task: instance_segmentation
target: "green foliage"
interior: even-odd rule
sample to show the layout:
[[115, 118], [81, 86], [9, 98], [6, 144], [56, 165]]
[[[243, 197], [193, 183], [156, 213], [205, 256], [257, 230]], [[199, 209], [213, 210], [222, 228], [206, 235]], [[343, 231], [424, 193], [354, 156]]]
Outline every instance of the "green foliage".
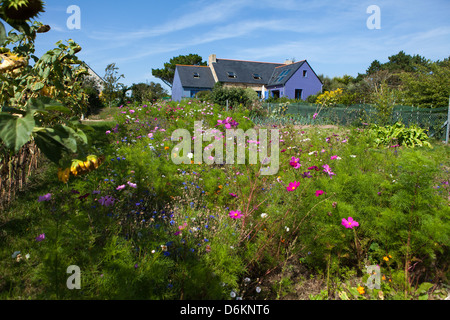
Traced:
[[[17, 204], [0, 219], [6, 226], [0, 253], [7, 258], [0, 267], [5, 280], [0, 279], [0, 295], [11, 299], [17, 296], [50, 299], [230, 299], [230, 291], [246, 299], [259, 298], [250, 293], [250, 283], [260, 285], [281, 270], [281, 276], [271, 285], [267, 285], [269, 298], [281, 298], [293, 292], [292, 261], [301, 261], [301, 268], [323, 280], [327, 288], [320, 287], [310, 299], [406, 299], [424, 299], [431, 289], [422, 283], [440, 281], [448, 259], [449, 209], [447, 205], [448, 187], [442, 180], [448, 179], [445, 171], [449, 164], [448, 148], [374, 148], [370, 129], [352, 128], [303, 128], [298, 130], [292, 126], [281, 126], [280, 167], [276, 176], [260, 175], [261, 163], [250, 165], [247, 157], [245, 164], [175, 164], [170, 157], [181, 155], [170, 135], [176, 129], [186, 129], [195, 141], [194, 121], [203, 120], [203, 128], [226, 129], [216, 121], [232, 117], [244, 131], [255, 126], [248, 118], [249, 111], [232, 110], [227, 112], [219, 105], [190, 100], [179, 102], [157, 102], [151, 105], [129, 104], [117, 109], [115, 122], [97, 129], [105, 131], [100, 149], [106, 160], [97, 170], [70, 179], [65, 187], [50, 180], [35, 193], [27, 193], [29, 201]], [[368, 277], [363, 266], [378, 264], [385, 279], [380, 290], [361, 289]], [[70, 291], [65, 288], [65, 269], [70, 264], [79, 265], [82, 271], [82, 290]], [[31, 253], [30, 260], [9, 259], [14, 250]], [[344, 228], [342, 220], [352, 216], [360, 225], [352, 229]], [[102, 205], [100, 200], [108, 195], [115, 199], [111, 206]], [[295, 191], [286, 191], [287, 184], [299, 180], [300, 185]], [[233, 220], [229, 215], [230, 210], [240, 210], [243, 217]], [[37, 198], [49, 192], [53, 195], [50, 201], [36, 202]], [[291, 157], [299, 158], [300, 168], [290, 166]], [[330, 176], [322, 170], [326, 163], [336, 175]], [[44, 232], [45, 240], [38, 243], [34, 238]], [[13, 285], [26, 278], [24, 288]], [[418, 283], [417, 290], [410, 289], [409, 283]], [[212, 142], [203, 140], [202, 150]], [[18, 221], [15, 229], [10, 230], [14, 221]], [[27, 262], [36, 267], [27, 268]], [[247, 155], [249, 142], [244, 149]]]
[[169, 62], [164, 63], [164, 68], [160, 69], [152, 69], [152, 75], [161, 80], [167, 85], [172, 88], [173, 79], [175, 74], [176, 65], [195, 65], [206, 66], [207, 62], [202, 61], [202, 57], [197, 54], [190, 54], [188, 55], [181, 55], [171, 58]]
[[373, 125], [371, 129], [371, 133], [373, 134], [375, 144], [379, 146], [381, 145], [391, 147], [401, 146], [412, 147], [421, 147], [423, 146], [432, 147], [429, 141], [428, 135], [426, 134], [426, 130], [413, 125], [408, 128], [400, 122], [398, 122], [393, 125], [382, 127], [377, 125]]
[[104, 103], [110, 107], [114, 106], [115, 107], [123, 103], [125, 96], [125, 92], [129, 89], [123, 84], [118, 81], [122, 78], [124, 78], [124, 74], [118, 75], [118, 67], [116, 67], [115, 63], [110, 63], [105, 69], [105, 74], [104, 78], [105, 83], [104, 88], [100, 95], [100, 97]]
[[132, 95], [131, 97], [134, 102], [142, 104], [148, 102], [153, 102], [162, 98], [168, 96], [168, 92], [158, 83], [151, 82], [149, 83], [140, 83], [131, 85]]

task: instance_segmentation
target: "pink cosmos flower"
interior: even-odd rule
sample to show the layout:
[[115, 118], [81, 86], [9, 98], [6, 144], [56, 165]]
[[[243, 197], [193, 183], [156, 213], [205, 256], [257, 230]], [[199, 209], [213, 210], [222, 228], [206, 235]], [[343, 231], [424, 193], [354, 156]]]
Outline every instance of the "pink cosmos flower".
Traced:
[[324, 193], [324, 191], [322, 190], [318, 190], [315, 192], [315, 196], [318, 197]]
[[289, 164], [294, 168], [297, 169], [301, 167], [301, 164], [299, 162], [299, 158], [292, 157]]
[[287, 191], [293, 191], [297, 189], [297, 188], [300, 184], [300, 182], [295, 181], [290, 183], [289, 184], [287, 188], [286, 187]]
[[125, 185], [121, 185], [117, 187], [116, 190], [121, 190], [125, 188]]
[[342, 220], [342, 222], [341, 224], [345, 226], [347, 228], [353, 229], [351, 228], [359, 226], [359, 223], [357, 221], [353, 220], [353, 218], [349, 216], [347, 221], [344, 217]]
[[319, 113], [315, 113], [314, 112], [313, 119], [317, 119], [316, 118], [318, 114]]
[[326, 164], [326, 165], [321, 166], [324, 168], [323, 172], [327, 173], [330, 177], [331, 179], [333, 175], [334, 175], [336, 174], [332, 172], [330, 167], [328, 167], [330, 166]]
[[312, 166], [308, 168], [308, 170], [312, 170], [319, 171], [320, 169], [316, 166]]
[[38, 202], [48, 201], [51, 200], [51, 194], [49, 193], [43, 196], [39, 196]]
[[104, 133], [106, 133], [106, 135], [110, 134], [111, 132], [112, 131], [108, 130]]
[[128, 181], [127, 183], [130, 187], [137, 188], [137, 185], [134, 183], [132, 183]]
[[231, 196], [237, 198], [235, 197], [239, 197], [237, 195], [233, 193], [229, 193]]
[[229, 212], [229, 216], [234, 219], [240, 219], [242, 216], [241, 211], [237, 211], [237, 210], [235, 211], [231, 211]]
[[44, 240], [45, 238], [45, 233], [41, 234], [35, 238], [36, 242], [40, 242]]
[[333, 156], [332, 155], [330, 159], [333, 160], [338, 158], [338, 156], [336, 155]]
[[149, 133], [147, 136], [149, 137], [147, 138], [152, 138], [153, 137], [153, 133]]

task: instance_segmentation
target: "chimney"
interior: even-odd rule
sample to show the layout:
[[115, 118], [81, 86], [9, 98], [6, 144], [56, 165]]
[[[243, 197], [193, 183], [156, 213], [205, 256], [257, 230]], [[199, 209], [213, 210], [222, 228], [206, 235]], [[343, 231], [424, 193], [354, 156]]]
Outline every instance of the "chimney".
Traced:
[[288, 59], [287, 60], [286, 59], [284, 64], [286, 65], [293, 64], [293, 61]]
[[217, 62], [216, 58], [216, 54], [211, 54], [209, 57], [209, 65], [213, 64], [211, 63], [215, 63]]

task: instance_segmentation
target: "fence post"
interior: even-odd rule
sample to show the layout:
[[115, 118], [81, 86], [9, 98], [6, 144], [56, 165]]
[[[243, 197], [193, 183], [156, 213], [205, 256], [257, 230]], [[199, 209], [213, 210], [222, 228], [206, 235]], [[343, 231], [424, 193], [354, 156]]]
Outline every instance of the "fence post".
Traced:
[[448, 113], [447, 120], [446, 133], [445, 144], [448, 144], [449, 140], [450, 128], [450, 97], [449, 95], [449, 100]]

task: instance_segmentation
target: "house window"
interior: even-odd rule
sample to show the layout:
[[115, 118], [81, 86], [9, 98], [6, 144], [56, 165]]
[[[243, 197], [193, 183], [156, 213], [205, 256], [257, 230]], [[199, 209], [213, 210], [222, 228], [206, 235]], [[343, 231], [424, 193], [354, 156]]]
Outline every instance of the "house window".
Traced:
[[307, 77], [307, 70], [303, 70], [303, 77]]
[[193, 74], [194, 79], [195, 78], [200, 78], [200, 77], [199, 73], [195, 72]]
[[261, 76], [258, 74], [253, 74], [253, 78], [256, 80], [261, 80]]
[[276, 79], [276, 83], [282, 82], [287, 75], [288, 75], [291, 70], [292, 69], [288, 69], [283, 71], [278, 75], [277, 81]]
[[259, 99], [261, 99], [262, 95], [262, 92], [260, 91], [256, 91], [257, 94]]
[[272, 97], [276, 98], [280, 98], [280, 91], [278, 90], [273, 90], [272, 93]]
[[195, 98], [196, 94], [201, 91], [203, 90], [191, 90], [190, 92], [190, 96], [191, 98]]
[[300, 100], [302, 100], [302, 89], [295, 89], [295, 99]]
[[228, 78], [237, 78], [237, 75], [233, 72], [227, 72]]

